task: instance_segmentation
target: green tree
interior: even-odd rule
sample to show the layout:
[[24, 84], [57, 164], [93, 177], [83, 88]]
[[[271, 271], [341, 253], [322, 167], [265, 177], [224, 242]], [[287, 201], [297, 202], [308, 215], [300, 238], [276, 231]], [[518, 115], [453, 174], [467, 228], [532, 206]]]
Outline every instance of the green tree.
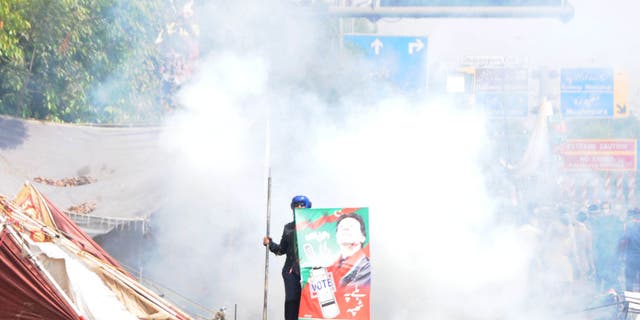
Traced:
[[0, 80], [0, 112], [5, 113], [11, 113], [8, 105], [13, 101], [17, 101], [17, 94], [22, 89], [24, 72], [24, 51], [20, 44], [21, 36], [25, 34], [30, 28], [29, 22], [24, 18], [25, 12], [26, 1], [16, 1], [12, 2], [4, 1], [0, 3]]
[[159, 99], [162, 87], [159, 71], [163, 58], [158, 46], [154, 41], [158, 34], [172, 17], [172, 9], [165, 1], [121, 0], [4, 0], [0, 6], [0, 73], [3, 80], [0, 85], [0, 112], [23, 117], [70, 122], [124, 122], [154, 120], [161, 116], [163, 112]]

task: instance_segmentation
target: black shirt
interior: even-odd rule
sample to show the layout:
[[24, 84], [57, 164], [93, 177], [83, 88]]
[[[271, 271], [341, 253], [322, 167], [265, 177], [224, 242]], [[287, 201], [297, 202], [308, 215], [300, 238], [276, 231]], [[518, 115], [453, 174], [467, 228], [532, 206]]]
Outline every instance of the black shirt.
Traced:
[[299, 262], [297, 257], [295, 224], [294, 222], [288, 222], [284, 227], [282, 237], [279, 244], [272, 241], [270, 241], [269, 246], [270, 251], [277, 255], [281, 255], [286, 254], [286, 259], [283, 268], [282, 273], [293, 273], [300, 276], [300, 271]]

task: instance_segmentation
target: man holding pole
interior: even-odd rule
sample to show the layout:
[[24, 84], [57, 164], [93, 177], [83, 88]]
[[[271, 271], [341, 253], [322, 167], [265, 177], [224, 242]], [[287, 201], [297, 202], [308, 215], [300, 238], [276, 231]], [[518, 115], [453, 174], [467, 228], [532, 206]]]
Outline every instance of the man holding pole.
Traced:
[[281, 255], [286, 254], [286, 259], [282, 271], [285, 289], [285, 320], [297, 320], [300, 302], [301, 287], [300, 278], [300, 269], [297, 251], [295, 224], [295, 208], [311, 208], [311, 202], [306, 196], [302, 195], [294, 196], [291, 202], [291, 208], [294, 213], [294, 221], [287, 223], [284, 227], [282, 237], [279, 244], [272, 241], [269, 236], [265, 236], [263, 240], [263, 245], [268, 246], [269, 250], [276, 255]]

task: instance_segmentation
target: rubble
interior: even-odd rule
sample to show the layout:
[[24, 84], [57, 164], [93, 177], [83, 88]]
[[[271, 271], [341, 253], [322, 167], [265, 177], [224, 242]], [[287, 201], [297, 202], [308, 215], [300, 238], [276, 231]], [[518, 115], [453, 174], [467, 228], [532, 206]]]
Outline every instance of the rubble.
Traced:
[[69, 187], [82, 185], [89, 184], [97, 182], [97, 179], [89, 176], [85, 175], [81, 176], [69, 178], [58, 179], [58, 180], [41, 177], [36, 177], [32, 180], [35, 182], [53, 186], [64, 187]]
[[86, 214], [90, 213], [96, 209], [96, 203], [94, 202], [86, 202], [76, 206], [71, 206], [66, 209], [66, 213], [67, 212], [78, 214]]

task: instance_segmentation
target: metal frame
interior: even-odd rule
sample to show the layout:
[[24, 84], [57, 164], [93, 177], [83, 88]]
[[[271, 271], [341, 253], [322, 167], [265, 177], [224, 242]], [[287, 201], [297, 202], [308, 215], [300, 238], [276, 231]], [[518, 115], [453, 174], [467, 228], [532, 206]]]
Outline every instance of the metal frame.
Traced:
[[398, 7], [380, 7], [380, 0], [374, 0], [372, 6], [368, 7], [357, 7], [329, 6], [328, 13], [333, 16], [346, 18], [355, 17], [366, 18], [373, 21], [383, 18], [556, 18], [566, 22], [573, 18], [574, 14], [574, 8], [567, 1], [563, 1], [560, 6], [545, 6], [525, 7], [515, 6], [507, 7], [491, 6], [489, 7], [451, 6]]

